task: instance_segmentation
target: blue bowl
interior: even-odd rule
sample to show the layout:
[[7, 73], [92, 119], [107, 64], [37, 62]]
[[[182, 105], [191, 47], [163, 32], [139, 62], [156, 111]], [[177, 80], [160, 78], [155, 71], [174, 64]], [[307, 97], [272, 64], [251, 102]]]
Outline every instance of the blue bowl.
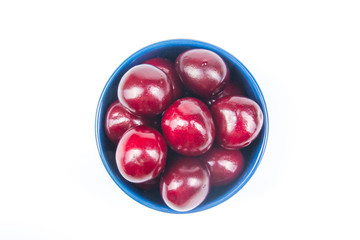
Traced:
[[231, 74], [231, 79], [238, 81], [243, 87], [248, 97], [257, 102], [263, 111], [264, 119], [263, 127], [257, 139], [247, 147], [241, 150], [245, 158], [245, 169], [241, 176], [227, 186], [212, 188], [209, 194], [204, 202], [196, 208], [185, 213], [191, 213], [205, 210], [215, 206], [227, 200], [240, 190], [248, 181], [252, 176], [257, 168], [261, 160], [265, 150], [268, 136], [268, 114], [264, 98], [258, 85], [251, 74], [240, 61], [230, 54], [222, 49], [213, 45], [199, 41], [183, 39], [176, 39], [159, 42], [148, 46], [136, 52], [124, 61], [116, 70], [107, 82], [102, 92], [98, 103], [96, 115], [95, 132], [97, 145], [100, 156], [105, 167], [111, 177], [118, 186], [129, 196], [138, 202], [150, 208], [160, 211], [170, 213], [184, 213], [175, 211], [166, 206], [161, 197], [159, 190], [149, 191], [142, 190], [124, 179], [120, 174], [117, 168], [115, 160], [115, 150], [116, 146], [106, 137], [104, 126], [105, 114], [111, 103], [117, 99], [117, 88], [120, 80], [127, 70], [151, 58], [158, 57], [163, 57], [174, 61], [179, 54], [189, 49], [198, 48], [207, 49], [215, 52], [225, 60], [229, 67]]

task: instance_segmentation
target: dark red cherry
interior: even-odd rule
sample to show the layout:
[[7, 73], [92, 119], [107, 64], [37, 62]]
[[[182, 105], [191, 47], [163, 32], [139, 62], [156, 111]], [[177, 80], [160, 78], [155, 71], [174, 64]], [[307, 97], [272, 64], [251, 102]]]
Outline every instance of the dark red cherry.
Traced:
[[182, 96], [183, 92], [183, 87], [178, 75], [176, 71], [173, 63], [167, 59], [163, 58], [153, 58], [144, 62], [144, 64], [149, 64], [154, 66], [158, 68], [164, 72], [168, 77], [171, 83], [172, 87], [173, 97], [173, 101], [177, 100], [178, 99]]
[[121, 104], [123, 105], [136, 115], [140, 115], [153, 116], [162, 113], [171, 102], [172, 98], [172, 89], [170, 81], [165, 73], [159, 69], [151, 65], [145, 64], [141, 64], [132, 68], [125, 73], [120, 82], [118, 88], [118, 97]]
[[161, 124], [163, 134], [169, 146], [178, 153], [188, 156], [196, 156], [205, 153], [212, 146], [215, 136], [215, 129], [213, 120], [210, 111], [204, 103], [195, 98], [188, 97], [180, 99], [174, 102], [164, 113]]
[[121, 105], [121, 103], [117, 100], [111, 104], [107, 111], [105, 118], [105, 131], [109, 139], [113, 142], [117, 144], [121, 137], [124, 133], [126, 131], [130, 128], [135, 126], [144, 125], [152, 125], [150, 119], [146, 119], [143, 117], [138, 116], [131, 113]]
[[160, 182], [160, 192], [163, 199], [167, 206], [177, 211], [188, 211], [193, 209], [202, 203], [208, 194], [210, 187], [210, 180], [209, 173], [204, 164], [200, 161], [198, 159], [186, 157], [180, 157], [172, 162], [165, 170]]
[[178, 56], [175, 63], [175, 67], [179, 75], [182, 82], [185, 86], [193, 92], [203, 98], [209, 98], [215, 95], [222, 90], [225, 86], [229, 79], [229, 70], [225, 62], [220, 56], [213, 52], [208, 50], [202, 49], [193, 49], [187, 51], [183, 53]]
[[145, 126], [137, 126], [124, 133], [118, 144], [116, 151], [116, 162], [121, 175], [127, 180], [131, 182], [138, 183], [145, 182], [155, 178], [159, 175], [164, 168], [166, 160], [167, 146], [161, 134], [153, 128]]
[[230, 81], [222, 91], [217, 94], [206, 101], [207, 104], [211, 106], [217, 99], [228, 96], [245, 96], [245, 92], [244, 90], [238, 83], [234, 81]]
[[201, 158], [206, 164], [210, 172], [210, 178], [211, 186], [222, 186], [227, 184], [231, 182], [239, 176], [242, 172], [244, 168], [244, 159], [242, 153], [238, 150], [229, 150], [221, 148], [222, 147], [213, 146], [208, 152], [204, 154]]
[[233, 150], [248, 146], [258, 135], [263, 125], [263, 114], [258, 104], [249, 98], [234, 96], [227, 97], [224, 97], [216, 101], [211, 108], [216, 128], [216, 140], [219, 145], [224, 148]]

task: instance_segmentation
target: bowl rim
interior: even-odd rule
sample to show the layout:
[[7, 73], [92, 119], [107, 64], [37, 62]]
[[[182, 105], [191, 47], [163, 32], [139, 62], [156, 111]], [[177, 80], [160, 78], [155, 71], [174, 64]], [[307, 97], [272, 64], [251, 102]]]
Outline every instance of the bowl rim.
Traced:
[[[201, 41], [189, 39], [171, 39], [154, 43], [142, 48], [131, 55], [120, 64], [107, 81], [101, 93], [97, 106], [95, 118], [95, 136], [98, 152], [105, 168], [112, 179], [124, 193], [139, 203], [150, 208], [161, 212], [181, 214], [184, 213], [194, 213], [209, 209], [218, 205], [224, 202], [233, 196], [248, 182], [255, 172], [259, 165], [263, 157], [267, 145], [269, 130], [269, 123], [267, 106], [262, 92], [255, 79], [247, 68], [235, 57], [223, 49], [209, 43]], [[122, 70], [140, 56], [154, 49], [165, 47], [178, 47], [188, 46], [192, 48], [205, 48], [213, 51], [223, 56], [235, 66], [242, 69], [241, 71], [247, 81], [251, 86], [256, 95], [259, 99], [259, 102], [263, 109], [263, 138], [260, 145], [256, 159], [249, 172], [245, 177], [244, 180], [224, 194], [206, 204], [202, 204], [192, 210], [184, 212], [179, 212], [169, 208], [152, 203], [152, 202], [137, 195], [126, 187], [122, 182], [115, 174], [108, 163], [102, 146], [101, 137], [102, 133], [101, 132], [100, 118], [103, 112], [103, 101], [109, 89], [109, 85], [114, 81]]]

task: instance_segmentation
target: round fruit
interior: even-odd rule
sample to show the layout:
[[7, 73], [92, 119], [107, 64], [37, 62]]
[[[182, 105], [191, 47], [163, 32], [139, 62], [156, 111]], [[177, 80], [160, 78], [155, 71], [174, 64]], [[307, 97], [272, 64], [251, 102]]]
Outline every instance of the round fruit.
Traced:
[[217, 94], [205, 102], [210, 106], [217, 100], [223, 97], [230, 96], [243, 96], [244, 98], [245, 94], [244, 90], [237, 82], [233, 81], [230, 81], [222, 91]]
[[167, 146], [161, 134], [153, 128], [145, 126], [138, 126], [131, 129], [124, 133], [118, 144], [116, 151], [116, 162], [121, 175], [127, 180], [134, 183], [139, 183], [148, 181], [157, 177], [164, 168], [166, 160]]
[[141, 64], [132, 68], [125, 73], [120, 82], [118, 88], [118, 97], [121, 104], [122, 104], [132, 112], [137, 115], [153, 116], [162, 113], [171, 102], [172, 98], [172, 89], [170, 81], [165, 73], [159, 69], [151, 65], [145, 64]]
[[160, 182], [160, 191], [163, 199], [167, 206], [177, 211], [189, 211], [201, 204], [208, 194], [210, 187], [210, 180], [208, 171], [204, 165], [197, 159], [186, 157], [182, 157], [175, 160], [170, 166], [166, 168]]
[[117, 144], [122, 136], [129, 128], [141, 125], [150, 125], [150, 121], [142, 117], [133, 114], [123, 107], [120, 102], [117, 100], [111, 104], [107, 111], [105, 119], [105, 131], [109, 139], [113, 142]]
[[163, 58], [153, 58], [144, 62], [144, 64], [149, 64], [154, 66], [158, 68], [164, 72], [168, 77], [171, 83], [173, 95], [173, 101], [177, 100], [178, 99], [182, 96], [183, 91], [183, 87], [181, 82], [176, 71], [173, 63], [167, 59]]
[[179, 75], [181, 80], [186, 87], [193, 92], [201, 97], [205, 98], [209, 98], [213, 96], [222, 90], [225, 86], [229, 79], [229, 70], [226, 64], [220, 56], [213, 52], [208, 50], [202, 49], [194, 49], [186, 51], [178, 56], [175, 63], [175, 67]]
[[174, 102], [164, 113], [161, 124], [163, 134], [169, 146], [178, 153], [188, 156], [195, 156], [203, 154], [212, 146], [215, 136], [215, 129], [213, 120], [210, 111], [204, 103], [195, 98], [188, 97], [180, 99]]
[[224, 97], [216, 101], [211, 108], [216, 128], [216, 141], [223, 148], [235, 150], [249, 145], [258, 135], [262, 127], [263, 121], [263, 114], [258, 104], [249, 98], [234, 96], [227, 97]]
[[231, 182], [241, 174], [244, 168], [244, 160], [243, 156], [241, 152], [237, 150], [229, 150], [213, 146], [207, 153], [202, 156], [202, 160], [204, 161], [208, 168], [210, 172], [210, 178], [211, 186], [222, 186], [227, 184]]

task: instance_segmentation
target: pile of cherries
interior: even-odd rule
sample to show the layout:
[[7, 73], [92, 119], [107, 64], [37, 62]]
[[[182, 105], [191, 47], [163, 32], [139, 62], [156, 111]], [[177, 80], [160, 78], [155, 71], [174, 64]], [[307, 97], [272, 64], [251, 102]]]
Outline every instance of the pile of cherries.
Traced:
[[105, 127], [108, 138], [116, 144], [116, 161], [120, 174], [127, 180], [148, 191], [158, 187], [162, 197], [167, 206], [177, 211], [188, 211], [196, 207], [204, 201], [212, 186], [216, 187], [226, 185], [238, 177], [244, 169], [244, 158], [239, 149], [248, 146], [258, 135], [263, 125], [263, 114], [257, 103], [246, 97], [242, 88], [231, 78], [229, 68], [222, 58], [214, 52], [203, 49], [193, 49], [181, 53], [176, 59], [175, 64], [165, 58], [154, 58], [132, 68], [124, 74], [118, 86], [118, 99], [108, 109], [105, 121]]

